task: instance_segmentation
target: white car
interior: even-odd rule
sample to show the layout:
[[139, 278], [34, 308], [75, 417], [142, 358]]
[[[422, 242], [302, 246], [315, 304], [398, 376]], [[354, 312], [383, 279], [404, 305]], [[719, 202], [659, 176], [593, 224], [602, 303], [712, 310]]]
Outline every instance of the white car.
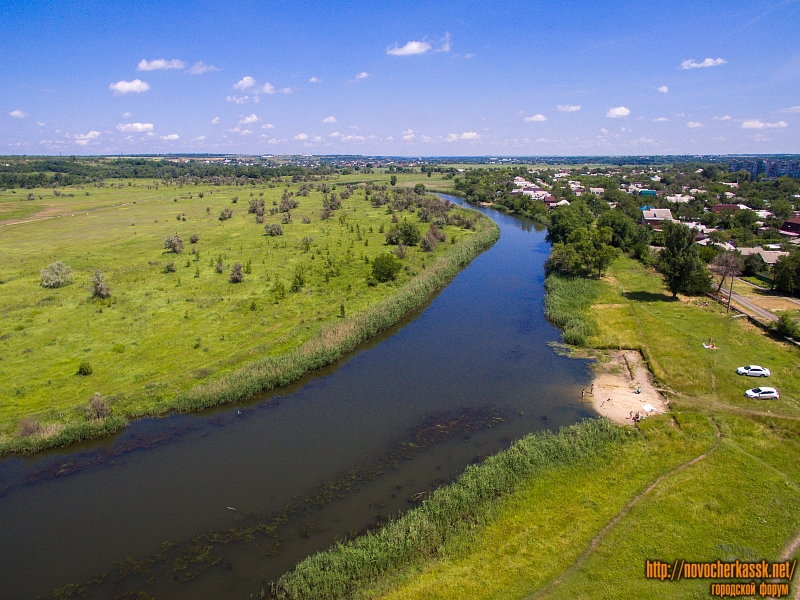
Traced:
[[750, 365], [748, 366], [740, 367], [736, 369], [737, 374], [750, 376], [757, 377], [767, 377], [771, 375], [771, 373], [769, 369], [756, 365]]
[[757, 388], [750, 389], [745, 392], [745, 396], [749, 398], [760, 399], [778, 399], [779, 395], [778, 391], [774, 388], [770, 387], [759, 387]]

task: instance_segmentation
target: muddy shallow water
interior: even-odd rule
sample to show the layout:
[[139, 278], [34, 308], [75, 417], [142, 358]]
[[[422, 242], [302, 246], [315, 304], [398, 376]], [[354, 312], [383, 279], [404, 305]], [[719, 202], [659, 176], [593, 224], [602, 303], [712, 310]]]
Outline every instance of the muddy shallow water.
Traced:
[[526, 220], [486, 210], [501, 228], [501, 239], [463, 271], [424, 307], [339, 362], [280, 390], [202, 413], [136, 421], [113, 437], [25, 458], [0, 460], [0, 599], [52, 595], [56, 588], [97, 598], [134, 597], [126, 592], [141, 591], [154, 598], [256, 598], [267, 583], [310, 554], [380, 523], [422, 500], [427, 491], [456, 477], [465, 467], [530, 432], [561, 427], [595, 415], [589, 405], [580, 403], [580, 391], [589, 381], [588, 363], [557, 355], [547, 344], [558, 339], [558, 332], [543, 317], [543, 264], [550, 250], [543, 233]]

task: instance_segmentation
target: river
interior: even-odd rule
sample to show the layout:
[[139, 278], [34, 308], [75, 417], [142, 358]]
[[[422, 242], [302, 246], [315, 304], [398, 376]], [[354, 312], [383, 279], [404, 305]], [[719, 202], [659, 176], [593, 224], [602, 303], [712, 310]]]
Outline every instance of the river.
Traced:
[[200, 413], [137, 421], [115, 436], [29, 457], [0, 460], [0, 599], [30, 598], [70, 584], [81, 584], [93, 598], [114, 598], [139, 589], [154, 598], [251, 598], [304, 557], [414, 506], [424, 491], [452, 480], [468, 465], [533, 431], [558, 428], [595, 415], [579, 398], [591, 375], [586, 362], [558, 355], [547, 343], [559, 340], [558, 331], [543, 318], [543, 264], [550, 250], [543, 233], [523, 219], [484, 209], [501, 227], [500, 241], [477, 258], [425, 306], [334, 365], [311, 374], [292, 385], [240, 403]]

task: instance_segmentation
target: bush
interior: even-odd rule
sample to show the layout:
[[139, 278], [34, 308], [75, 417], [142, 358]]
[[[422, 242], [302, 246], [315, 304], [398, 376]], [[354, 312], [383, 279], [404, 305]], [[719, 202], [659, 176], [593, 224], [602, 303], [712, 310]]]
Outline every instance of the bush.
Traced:
[[372, 275], [378, 282], [386, 282], [394, 279], [397, 273], [401, 269], [401, 265], [397, 258], [392, 253], [383, 253], [374, 259], [372, 265]]
[[183, 251], [184, 247], [184, 243], [183, 239], [179, 237], [177, 233], [174, 235], [169, 236], [164, 240], [163, 247], [171, 252], [175, 253], [179, 253]]
[[398, 259], [404, 259], [406, 255], [406, 250], [405, 246], [401, 243], [396, 246], [398, 247], [393, 249], [393, 252]]
[[244, 279], [244, 275], [241, 264], [237, 262], [233, 266], [229, 278], [230, 283], [241, 283]]
[[90, 400], [85, 408], [85, 412], [88, 419], [95, 420], [104, 418], [110, 415], [110, 409], [107, 403], [99, 393], [95, 393]]
[[191, 244], [196, 244], [199, 240], [199, 235], [197, 234], [192, 234], [189, 239]]
[[776, 325], [776, 331], [783, 336], [794, 339], [800, 339], [800, 327], [789, 314], [782, 314], [779, 319]]
[[219, 260], [215, 265], [215, 269], [216, 273], [221, 274], [224, 270], [224, 266], [221, 260]]
[[266, 233], [270, 236], [276, 236], [283, 235], [283, 230], [281, 225], [277, 224], [266, 224], [265, 229]]
[[48, 266], [47, 268], [40, 271], [41, 283], [42, 287], [49, 288], [55, 288], [62, 287], [71, 283], [73, 276], [72, 269], [68, 266], [61, 262], [57, 262]]
[[170, 262], [165, 265], [164, 269], [164, 273], [172, 273], [176, 272], [175, 262]]
[[407, 246], [415, 246], [420, 243], [421, 237], [419, 229], [412, 223], [404, 219], [402, 223], [400, 223], [399, 228], [402, 243]]
[[97, 298], [106, 299], [112, 296], [110, 289], [104, 280], [104, 275], [96, 269], [93, 274], [92, 283], [92, 297]]
[[232, 216], [232, 210], [229, 208], [225, 208], [220, 214], [218, 218], [220, 221], [224, 221], [230, 219]]
[[79, 365], [77, 373], [78, 375], [87, 376], [93, 373], [93, 369], [88, 361], [84, 360]]
[[290, 291], [294, 293], [298, 292], [302, 289], [305, 284], [305, 276], [304, 269], [301, 267], [296, 268], [290, 288]]

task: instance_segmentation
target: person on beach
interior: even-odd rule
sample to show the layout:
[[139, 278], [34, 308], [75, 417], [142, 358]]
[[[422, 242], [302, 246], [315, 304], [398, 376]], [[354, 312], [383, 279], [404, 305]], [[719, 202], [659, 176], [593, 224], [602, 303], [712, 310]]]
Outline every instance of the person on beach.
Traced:
[[585, 389], [582, 389], [581, 395], [582, 401], [585, 397]]
[[592, 382], [590, 389], [590, 393], [593, 397], [594, 395], [594, 385]]

